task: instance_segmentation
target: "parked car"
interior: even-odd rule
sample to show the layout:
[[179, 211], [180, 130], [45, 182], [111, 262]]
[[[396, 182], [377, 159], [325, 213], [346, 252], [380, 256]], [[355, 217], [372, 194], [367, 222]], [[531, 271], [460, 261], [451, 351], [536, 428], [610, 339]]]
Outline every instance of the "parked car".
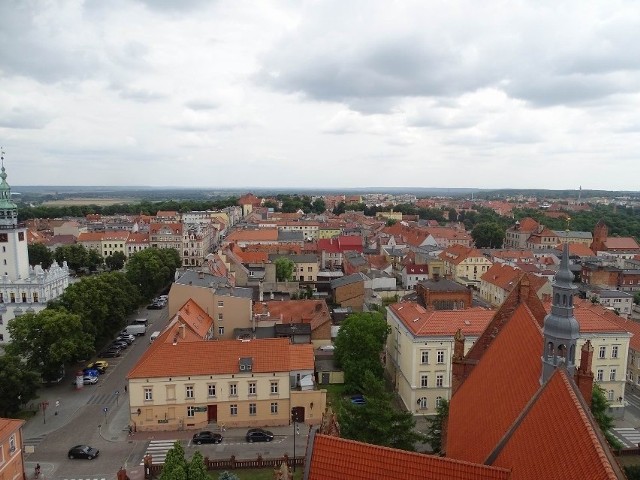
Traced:
[[98, 381], [98, 377], [96, 376], [88, 375], [84, 375], [83, 378], [83, 384], [86, 385], [95, 385]]
[[331, 345], [324, 345], [318, 348], [318, 350], [323, 351], [329, 352], [333, 352], [335, 350], [335, 346], [330, 344]]
[[84, 369], [83, 370], [83, 375], [87, 376], [98, 377], [100, 373], [97, 369], [86, 368]]
[[247, 431], [246, 436], [246, 441], [250, 443], [257, 442], [270, 442], [273, 440], [274, 436], [272, 432], [259, 428], [252, 428]]
[[112, 342], [111, 346], [119, 348], [121, 350], [126, 349], [129, 345], [126, 341], [122, 340], [123, 341], [119, 341], [115, 340], [117, 341]]
[[223, 438], [221, 434], [208, 431], [201, 431], [201, 432], [194, 434], [192, 439], [195, 444], [199, 445], [205, 443], [212, 443], [216, 444], [221, 443]]
[[124, 335], [118, 335], [120, 336], [116, 337], [116, 341], [123, 341], [130, 345], [131, 344], [135, 341], [135, 336], [128, 334]]
[[158, 303], [153, 303], [148, 305], [147, 305], [146, 309], [153, 310], [159, 310], [163, 308], [163, 305], [157, 304]]
[[121, 354], [121, 350], [117, 348], [109, 348], [109, 349], [102, 351], [98, 356], [102, 358], [112, 358], [119, 357]]
[[357, 395], [350, 396], [352, 397], [350, 399], [351, 403], [352, 403], [356, 405], [364, 405], [366, 404], [366, 400], [363, 395], [359, 394]]
[[102, 360], [102, 361], [99, 360], [94, 362], [87, 364], [86, 369], [93, 369], [98, 371], [99, 373], [104, 374], [106, 371], [109, 365], [107, 361]]
[[77, 458], [82, 458], [91, 460], [99, 455], [99, 450], [90, 446], [86, 445], [76, 445], [69, 450], [68, 454], [68, 458], [72, 459]]

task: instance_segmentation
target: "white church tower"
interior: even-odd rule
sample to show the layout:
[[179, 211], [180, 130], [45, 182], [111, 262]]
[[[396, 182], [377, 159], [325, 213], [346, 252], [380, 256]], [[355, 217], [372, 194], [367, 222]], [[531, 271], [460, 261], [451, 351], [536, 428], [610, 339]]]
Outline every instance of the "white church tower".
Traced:
[[0, 185], [0, 274], [7, 276], [9, 280], [14, 281], [23, 278], [27, 278], [29, 274], [29, 265], [26, 227], [22, 224], [18, 224], [18, 216], [17, 205], [12, 202], [10, 187], [6, 180], [7, 176], [4, 165], [4, 152], [1, 152]]
[[25, 313], [36, 313], [46, 308], [47, 302], [56, 298], [61, 295], [69, 284], [69, 272], [65, 261], [62, 266], [55, 262], [46, 271], [39, 265], [31, 267], [29, 263], [26, 225], [18, 223], [18, 216], [17, 205], [11, 200], [11, 189], [6, 180], [7, 176], [4, 165], [4, 151], [0, 155], [0, 345], [10, 341], [7, 326], [11, 320]]

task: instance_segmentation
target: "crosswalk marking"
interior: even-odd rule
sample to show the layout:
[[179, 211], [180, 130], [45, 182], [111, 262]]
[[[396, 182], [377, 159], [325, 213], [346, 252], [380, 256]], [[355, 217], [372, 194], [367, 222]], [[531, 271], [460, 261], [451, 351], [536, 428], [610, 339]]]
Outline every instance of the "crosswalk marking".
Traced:
[[108, 405], [116, 403], [116, 396], [114, 391], [110, 393], [102, 394], [94, 394], [88, 399], [87, 404], [89, 405], [93, 404], [102, 405]]
[[618, 428], [614, 428], [613, 430], [618, 438], [629, 447], [637, 447], [640, 442], [640, 432], [636, 428], [628, 427], [622, 427]]
[[[177, 440], [175, 439], [171, 439], [169, 440], [151, 440], [148, 445], [144, 456], [149, 455], [153, 456], [152, 457], [153, 464], [164, 464], [167, 453], [174, 445]], [[140, 465], [144, 465], [144, 457], [140, 463]]]
[[61, 480], [106, 480], [103, 476], [103, 478], [92, 477], [88, 477], [86, 478], [64, 478]]

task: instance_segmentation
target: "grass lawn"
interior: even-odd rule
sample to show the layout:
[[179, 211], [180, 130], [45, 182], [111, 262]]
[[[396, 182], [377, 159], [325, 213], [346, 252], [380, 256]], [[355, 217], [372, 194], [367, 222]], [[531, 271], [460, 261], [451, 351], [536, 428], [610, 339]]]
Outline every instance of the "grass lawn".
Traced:
[[[254, 469], [232, 470], [228, 470], [229, 472], [234, 474], [241, 480], [273, 480], [273, 469], [268, 468], [266, 469]], [[303, 467], [298, 466], [293, 476], [294, 480], [301, 480], [303, 477]], [[220, 473], [222, 473], [224, 470], [214, 471], [210, 472], [211, 477], [213, 480], [217, 480]]]

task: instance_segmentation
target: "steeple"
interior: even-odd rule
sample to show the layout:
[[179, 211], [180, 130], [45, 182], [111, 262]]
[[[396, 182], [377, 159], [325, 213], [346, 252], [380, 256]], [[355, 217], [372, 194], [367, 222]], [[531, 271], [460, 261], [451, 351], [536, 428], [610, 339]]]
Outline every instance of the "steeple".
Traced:
[[1, 164], [0, 173], [0, 228], [13, 227], [17, 226], [17, 205], [11, 201], [11, 190], [6, 180], [7, 176], [4, 165], [4, 150], [0, 149], [0, 160]]
[[544, 344], [542, 359], [542, 366], [541, 383], [545, 383], [550, 377], [557, 366], [564, 364], [570, 376], [574, 375], [575, 367], [576, 344], [579, 336], [579, 325], [574, 315], [573, 297], [578, 288], [573, 284], [574, 275], [569, 268], [569, 259], [568, 244], [564, 244], [560, 266], [552, 284], [553, 294], [551, 312], [545, 317], [543, 330]]

